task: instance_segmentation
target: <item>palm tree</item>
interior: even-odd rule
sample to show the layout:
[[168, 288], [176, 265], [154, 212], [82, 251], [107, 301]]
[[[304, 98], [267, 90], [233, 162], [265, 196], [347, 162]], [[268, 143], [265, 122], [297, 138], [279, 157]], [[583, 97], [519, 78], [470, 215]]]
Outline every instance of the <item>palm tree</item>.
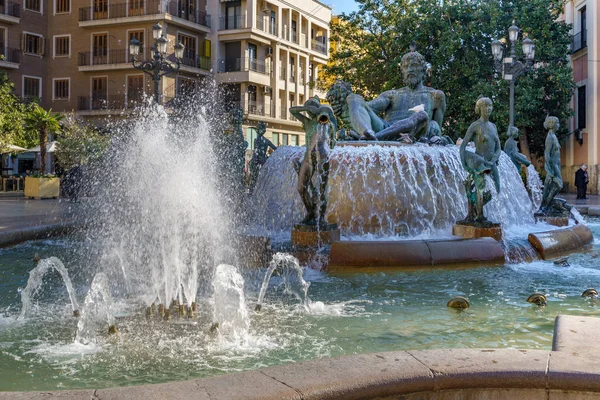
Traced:
[[60, 121], [64, 118], [61, 114], [53, 113], [51, 109], [47, 111], [36, 103], [25, 119], [25, 124], [29, 130], [34, 130], [39, 133], [40, 149], [41, 173], [45, 173], [46, 163], [46, 151], [48, 134], [58, 132], [60, 131]]

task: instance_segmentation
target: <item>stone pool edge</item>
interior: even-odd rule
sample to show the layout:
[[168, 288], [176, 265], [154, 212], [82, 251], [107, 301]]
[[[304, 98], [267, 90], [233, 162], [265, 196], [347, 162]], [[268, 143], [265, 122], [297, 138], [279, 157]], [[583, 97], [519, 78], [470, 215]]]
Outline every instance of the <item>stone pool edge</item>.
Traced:
[[491, 396], [495, 399], [525, 398], [530, 399], [591, 399], [600, 396], [600, 365], [597, 361], [600, 354], [600, 346], [593, 339], [600, 328], [600, 317], [557, 316], [552, 351], [505, 349], [443, 349], [383, 352], [314, 360], [219, 376], [159, 384], [105, 389], [32, 392], [0, 392], [0, 400], [47, 399], [135, 400], [140, 399], [195, 399], [200, 400], [231, 399], [291, 400], [384, 399], [398, 398], [409, 399], [459, 399], [467, 395], [478, 398]]

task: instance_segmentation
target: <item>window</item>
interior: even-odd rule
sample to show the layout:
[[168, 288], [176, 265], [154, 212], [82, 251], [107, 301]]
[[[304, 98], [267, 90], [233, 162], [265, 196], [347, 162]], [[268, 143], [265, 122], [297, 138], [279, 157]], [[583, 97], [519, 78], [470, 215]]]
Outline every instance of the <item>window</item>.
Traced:
[[139, 16], [144, 14], [144, 0], [129, 0], [129, 5], [128, 16]]
[[23, 87], [22, 92], [24, 98], [30, 98], [34, 97], [41, 98], [41, 86], [42, 78], [23, 76]]
[[96, 19], [104, 19], [108, 18], [108, 0], [94, 0], [93, 7], [93, 11], [94, 13], [93, 18]]
[[231, 4], [226, 5], [225, 16], [225, 29], [234, 29], [243, 28], [242, 21], [242, 11], [240, 2], [232, 2]]
[[45, 40], [42, 36], [28, 33], [24, 33], [22, 37], [22, 48], [24, 53], [31, 54], [39, 55], [43, 56], [44, 54]]
[[290, 134], [289, 137], [289, 144], [292, 146], [298, 146], [299, 140], [299, 136], [294, 134]]
[[0, 27], [0, 54], [4, 54], [5, 50], [6, 42], [6, 29]]
[[288, 134], [281, 134], [281, 145], [283, 146], [287, 146], [288, 144]]
[[25, 2], [24, 6], [26, 10], [34, 11], [38, 12], [42, 12], [41, 5], [41, 0], [25, 0]]
[[277, 35], [276, 15], [276, 13], [275, 11], [271, 11], [269, 26], [269, 33], [273, 35]]
[[272, 135], [272, 142], [277, 146], [279, 146], [280, 142], [279, 141], [279, 133], [275, 133], [275, 131]]
[[59, 78], [57, 79], [53, 79], [53, 100], [68, 100], [70, 96], [69, 88], [70, 86], [70, 82], [69, 78]]
[[70, 0], [55, 0], [55, 12], [56, 14], [63, 13], [70, 13], [71, 9], [71, 7]]
[[186, 65], [190, 63], [190, 61], [193, 65], [196, 61], [196, 38], [194, 37], [182, 34], [178, 34], [178, 41], [184, 45], [184, 53], [183, 58], [188, 61]]
[[95, 34], [92, 36], [93, 52], [92, 50], [93, 60], [93, 64], [106, 64], [108, 61], [108, 34]]
[[587, 24], [586, 7], [583, 7], [580, 11], [581, 34], [582, 35], [581, 42], [582, 48], [588, 47], [587, 46]]
[[577, 89], [577, 128], [582, 129], [586, 128], [586, 86], [582, 86]]
[[257, 137], [256, 129], [253, 127], [248, 127], [246, 131], [246, 139], [248, 143], [248, 148], [252, 149], [253, 151], [255, 148], [255, 141]]
[[107, 77], [93, 77], [92, 80], [92, 110], [101, 109], [105, 109], [107, 106], [108, 95], [107, 88]]
[[127, 99], [129, 108], [133, 107], [142, 102], [144, 92], [144, 75], [133, 75], [127, 77]]
[[61, 57], [70, 56], [70, 36], [54, 36], [54, 57]]

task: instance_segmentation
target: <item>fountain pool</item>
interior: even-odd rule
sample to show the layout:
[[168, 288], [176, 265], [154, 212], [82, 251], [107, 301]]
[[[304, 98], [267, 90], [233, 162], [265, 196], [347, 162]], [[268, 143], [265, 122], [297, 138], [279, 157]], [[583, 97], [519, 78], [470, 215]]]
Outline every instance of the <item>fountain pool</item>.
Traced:
[[[559, 267], [548, 261], [459, 270], [398, 271], [334, 275], [305, 269], [304, 277], [310, 284], [308, 291], [309, 301], [304, 305], [294, 296], [284, 293], [280, 278], [272, 278], [260, 312], [253, 312], [265, 271], [241, 270], [250, 322], [248, 334], [243, 342], [231, 342], [209, 332], [213, 309], [210, 298], [199, 298], [199, 315], [189, 323], [175, 318], [170, 321], [147, 318], [137, 299], [115, 299], [112, 308], [120, 334], [114, 337], [100, 331], [95, 341], [85, 344], [76, 340], [78, 319], [72, 316], [71, 302], [58, 272], [48, 272], [27, 316], [19, 319], [21, 308], [20, 289], [25, 287], [35, 253], [43, 257], [56, 256], [62, 260], [69, 272], [77, 300], [82, 305], [90, 284], [89, 270], [95, 269], [77, 256], [77, 248], [89, 245], [75, 237], [59, 241], [35, 241], [0, 250], [0, 391], [45, 390], [76, 388], [98, 388], [175, 381], [252, 369], [304, 360], [350, 354], [409, 349], [460, 348], [495, 348], [550, 349], [555, 316], [562, 314], [600, 316], [600, 303], [580, 296], [584, 289], [600, 285], [600, 268], [596, 261], [600, 251], [598, 238], [591, 251], [570, 256], [570, 267]], [[468, 296], [472, 308], [462, 313], [446, 309], [446, 302], [455, 295]], [[537, 290], [548, 295], [548, 307], [539, 308], [526, 302], [527, 296]], [[600, 221], [593, 220], [589, 225], [596, 238], [600, 237]]]

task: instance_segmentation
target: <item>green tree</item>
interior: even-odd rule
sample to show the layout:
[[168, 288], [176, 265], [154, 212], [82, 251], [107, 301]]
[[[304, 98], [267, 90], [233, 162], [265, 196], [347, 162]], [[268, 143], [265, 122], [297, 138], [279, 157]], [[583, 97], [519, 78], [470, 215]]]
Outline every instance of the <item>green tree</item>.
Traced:
[[52, 133], [56, 133], [60, 131], [60, 122], [63, 118], [63, 116], [56, 113], [52, 113], [52, 110], [47, 111], [36, 103], [32, 110], [25, 118], [25, 123], [28, 130], [37, 132], [39, 134], [41, 173], [45, 173], [46, 165], [46, 151], [48, 134]]
[[62, 128], [60, 135], [57, 138], [57, 149], [55, 154], [61, 166], [67, 171], [77, 166], [94, 164], [101, 159], [110, 142], [109, 136], [101, 134], [98, 130], [90, 126], [83, 124], [82, 121], [77, 120], [73, 113], [69, 113], [65, 117], [61, 124]]
[[[507, 29], [515, 19], [524, 36], [532, 37], [536, 46], [535, 64], [532, 70], [517, 80], [515, 98], [515, 123], [522, 131], [522, 143], [527, 144], [532, 153], [542, 156], [545, 134], [543, 123], [546, 114], [552, 114], [564, 121], [572, 115], [569, 105], [574, 89], [572, 71], [568, 61], [570, 38], [568, 24], [558, 20], [564, 4], [564, 0], [530, 0], [526, 1], [488, 0], [358, 0], [359, 11], [340, 16], [343, 22], [332, 26], [332, 40], [340, 43], [332, 55], [330, 64], [323, 69], [326, 79], [340, 78], [352, 83], [354, 91], [370, 99], [383, 91], [405, 86], [398, 65], [403, 54], [407, 52], [410, 42], [414, 40], [418, 49], [433, 66], [427, 84], [444, 91], [447, 97], [447, 109], [444, 119], [443, 131], [455, 139], [462, 136], [475, 117], [474, 108], [476, 99], [481, 95], [492, 98], [495, 110], [492, 116], [502, 135], [507, 131], [509, 118], [508, 114], [509, 94], [508, 84], [494, 68], [490, 44], [493, 39], [507, 37]], [[564, 138], [569, 132], [564, 127], [560, 134]], [[522, 48], [516, 48], [517, 55], [522, 57]]]
[[17, 145], [27, 147], [32, 144], [27, 140], [27, 136], [24, 127], [24, 119], [27, 113], [27, 105], [23, 104], [13, 92], [14, 85], [8, 78], [7, 74], [0, 69], [0, 153], [9, 151], [8, 145]]

